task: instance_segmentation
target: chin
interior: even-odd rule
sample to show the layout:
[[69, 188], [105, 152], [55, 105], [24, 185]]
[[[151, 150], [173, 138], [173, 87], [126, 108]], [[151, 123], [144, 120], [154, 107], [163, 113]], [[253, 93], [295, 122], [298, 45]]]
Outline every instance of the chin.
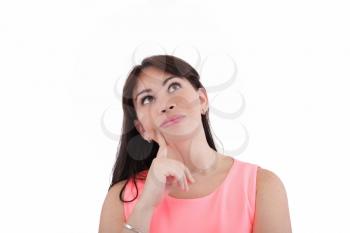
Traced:
[[161, 131], [167, 138], [175, 140], [184, 139], [190, 139], [194, 137], [194, 135], [198, 133], [203, 128], [202, 123], [197, 123], [199, 122], [191, 124], [189, 123], [181, 125], [181, 128], [180, 126], [176, 127], [176, 125], [172, 125], [172, 126], [166, 128], [162, 128]]

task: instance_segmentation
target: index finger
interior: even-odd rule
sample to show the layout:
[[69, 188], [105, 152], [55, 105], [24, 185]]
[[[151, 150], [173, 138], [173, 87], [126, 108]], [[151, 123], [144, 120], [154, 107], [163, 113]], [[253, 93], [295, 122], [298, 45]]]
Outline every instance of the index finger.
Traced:
[[[165, 149], [167, 148], [167, 144], [163, 136], [159, 131], [155, 130], [154, 140], [159, 144], [159, 147], [160, 151], [161, 149]], [[167, 151], [162, 152], [164, 153], [160, 153], [165, 156], [166, 156], [167, 152], [166, 154]]]
[[163, 136], [158, 130], [154, 130], [155, 132], [154, 136], [156, 141], [159, 145], [161, 147], [163, 147], [167, 145], [167, 144]]

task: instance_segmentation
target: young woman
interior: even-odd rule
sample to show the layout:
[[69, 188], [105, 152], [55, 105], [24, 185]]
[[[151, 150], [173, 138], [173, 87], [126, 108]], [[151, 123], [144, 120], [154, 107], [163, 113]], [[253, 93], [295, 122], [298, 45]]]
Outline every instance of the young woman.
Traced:
[[217, 151], [210, 129], [208, 96], [196, 70], [183, 60], [174, 56], [166, 55], [156, 55], [144, 59], [141, 64], [134, 67], [127, 78], [123, 91], [123, 111], [124, 115], [121, 141], [113, 171], [113, 177], [103, 205], [100, 217], [99, 233], [125, 233], [129, 232], [154, 233], [178, 233], [182, 232], [219, 233], [292, 233], [286, 192], [283, 183], [276, 174], [255, 164], [235, 159], [231, 156], [222, 154]]

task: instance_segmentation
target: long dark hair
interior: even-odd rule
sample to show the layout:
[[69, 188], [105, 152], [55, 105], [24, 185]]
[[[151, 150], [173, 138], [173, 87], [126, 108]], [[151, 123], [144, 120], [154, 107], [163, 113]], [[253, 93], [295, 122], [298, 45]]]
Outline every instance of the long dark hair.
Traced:
[[[110, 190], [112, 186], [120, 181], [132, 179], [137, 191], [135, 198], [131, 200], [123, 200], [123, 194], [127, 183], [126, 181], [119, 194], [119, 199], [123, 202], [131, 202], [137, 198], [138, 194], [138, 189], [136, 183], [136, 179], [145, 179], [145, 176], [141, 177], [135, 175], [140, 172], [150, 168], [152, 161], [156, 156], [158, 151], [159, 145], [153, 141], [150, 143], [144, 140], [137, 130], [134, 125], [134, 120], [137, 119], [132, 97], [132, 93], [140, 73], [145, 68], [151, 66], [159, 69], [164, 72], [185, 78], [190, 82], [194, 89], [204, 88], [199, 80], [200, 77], [197, 71], [189, 64], [180, 58], [170, 55], [156, 55], [145, 58], [141, 63], [141, 65], [134, 66], [127, 78], [123, 88], [123, 97], [122, 101], [123, 113], [123, 121], [122, 132], [118, 150], [116, 157], [116, 161], [113, 167], [113, 175], [111, 183], [108, 190]], [[207, 142], [210, 147], [216, 151], [217, 151], [211, 132], [209, 122], [209, 111], [205, 115], [201, 115], [201, 119], [204, 129]]]

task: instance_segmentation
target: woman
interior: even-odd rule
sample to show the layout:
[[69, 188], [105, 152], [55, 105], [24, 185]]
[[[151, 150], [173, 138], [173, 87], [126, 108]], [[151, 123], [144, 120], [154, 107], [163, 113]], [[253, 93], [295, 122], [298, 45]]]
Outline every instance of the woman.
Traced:
[[207, 94], [199, 79], [197, 71], [182, 59], [168, 55], [156, 55], [144, 59], [141, 64], [134, 67], [127, 78], [123, 91], [123, 105], [124, 117], [121, 141], [113, 171], [113, 178], [103, 205], [100, 218], [99, 233], [139, 232], [162, 233], [182, 232], [221, 233], [291, 233], [291, 228], [286, 191], [282, 182], [277, 175], [254, 164], [235, 159], [230, 156], [218, 153], [209, 127], [209, 107]]

